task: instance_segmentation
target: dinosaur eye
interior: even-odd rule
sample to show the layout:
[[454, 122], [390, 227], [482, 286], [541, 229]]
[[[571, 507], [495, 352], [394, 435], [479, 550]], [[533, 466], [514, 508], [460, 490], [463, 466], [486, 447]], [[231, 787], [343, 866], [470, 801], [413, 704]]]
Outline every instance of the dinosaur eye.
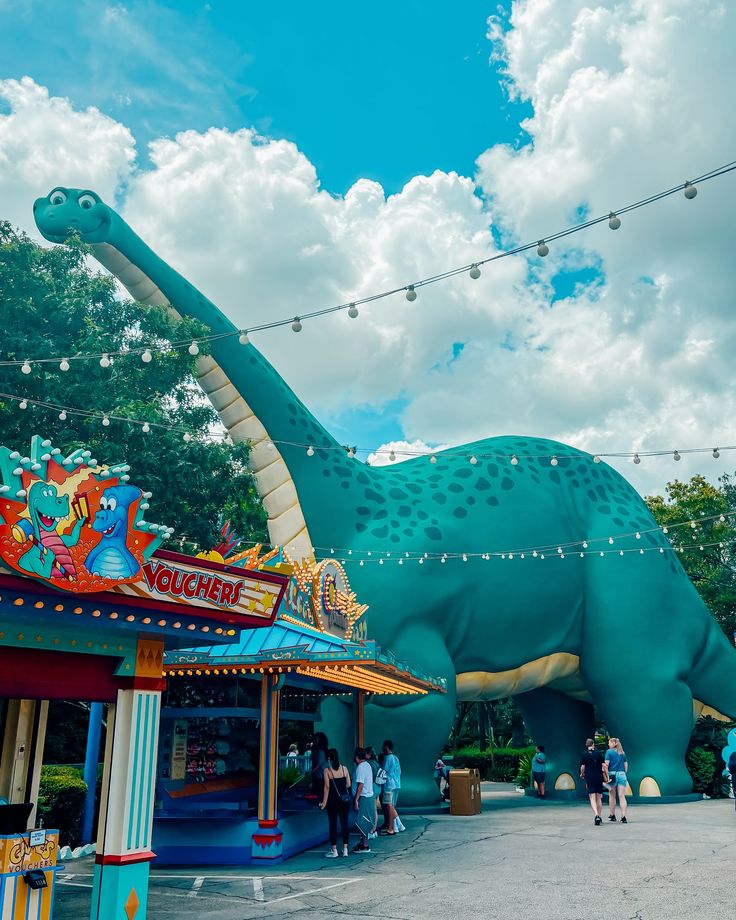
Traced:
[[83, 209], [87, 210], [91, 208], [98, 203], [97, 199], [90, 194], [86, 193], [79, 196], [78, 201], [79, 206]]
[[107, 499], [104, 495], [100, 500], [100, 509], [105, 510], [109, 509], [108, 508], [108, 501]]
[[115, 498], [110, 498], [108, 501], [108, 508], [111, 512], [115, 510], [117, 506], [117, 502]]
[[60, 205], [66, 202], [67, 198], [66, 193], [59, 189], [53, 191], [49, 197], [52, 205]]

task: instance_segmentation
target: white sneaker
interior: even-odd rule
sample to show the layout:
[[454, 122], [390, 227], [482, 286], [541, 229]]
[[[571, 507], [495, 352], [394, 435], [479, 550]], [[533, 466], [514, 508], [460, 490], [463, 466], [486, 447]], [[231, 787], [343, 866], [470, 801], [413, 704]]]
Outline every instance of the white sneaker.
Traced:
[[406, 829], [402, 822], [398, 819], [396, 819], [395, 826], [395, 830], [398, 832], [402, 832], [406, 830]]
[[376, 831], [374, 831], [370, 833], [369, 832], [368, 839], [375, 839], [378, 837], [378, 833]]
[[326, 858], [335, 858], [339, 857], [337, 851], [329, 850], [331, 851], [328, 851], [324, 854]]

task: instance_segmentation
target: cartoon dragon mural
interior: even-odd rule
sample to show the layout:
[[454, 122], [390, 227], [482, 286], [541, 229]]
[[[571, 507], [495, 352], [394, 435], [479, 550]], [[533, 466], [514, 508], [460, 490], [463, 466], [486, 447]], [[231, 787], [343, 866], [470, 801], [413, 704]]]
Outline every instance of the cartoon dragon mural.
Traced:
[[70, 534], [61, 535], [56, 531], [59, 524], [70, 516], [69, 496], [59, 496], [55, 484], [38, 481], [29, 486], [27, 503], [29, 516], [29, 528], [24, 531], [31, 540], [31, 546], [19, 559], [19, 566], [30, 574], [38, 575], [46, 579], [67, 579], [72, 582], [76, 580], [76, 569], [69, 549], [77, 545], [84, 519], [77, 519]]
[[[339, 547], [342, 555], [391, 554], [391, 564], [351, 567], [352, 587], [369, 606], [370, 634], [397, 654], [448, 680], [460, 699], [516, 697], [535, 740], [547, 744], [549, 789], [572, 789], [582, 740], [591, 733], [595, 700], [610, 730], [625, 739], [633, 792], [649, 796], [685, 794], [693, 787], [683, 759], [696, 713], [707, 706], [736, 719], [736, 654], [704, 605], [640, 496], [615, 470], [582, 451], [557, 442], [522, 436], [495, 437], [439, 452], [433, 465], [425, 457], [375, 469], [346, 454], [252, 344], [239, 344], [238, 330], [209, 299], [153, 252], [116, 212], [91, 191], [58, 187], [33, 205], [37, 226], [47, 240], [61, 244], [75, 231], [139, 302], [169, 306], [206, 324], [221, 337], [211, 342], [212, 356], [198, 360], [197, 377], [233, 439], [252, 441], [251, 463], [269, 520], [270, 538], [296, 559], [312, 557], [313, 547]], [[397, 697], [366, 708], [366, 732], [371, 741], [392, 736], [402, 756], [406, 781], [402, 799], [407, 803], [434, 799], [431, 766], [446, 739], [457, 695], [450, 692], [407, 702]], [[403, 547], [418, 553], [457, 549], [475, 553], [606, 540], [614, 533], [622, 555], [555, 554], [553, 558], [469, 558], [467, 563], [396, 564]], [[348, 714], [332, 707], [330, 731], [335, 738], [348, 723]], [[299, 444], [313, 445], [311, 457]]]

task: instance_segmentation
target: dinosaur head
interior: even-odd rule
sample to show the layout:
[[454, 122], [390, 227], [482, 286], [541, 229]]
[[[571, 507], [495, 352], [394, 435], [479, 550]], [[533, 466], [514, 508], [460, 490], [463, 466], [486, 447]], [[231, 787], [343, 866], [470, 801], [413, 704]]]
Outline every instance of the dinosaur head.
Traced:
[[85, 243], [98, 243], [107, 241], [113, 211], [104, 204], [96, 193], [91, 191], [61, 187], [56, 187], [46, 197], [38, 198], [33, 205], [35, 223], [42, 235], [51, 242], [61, 243], [76, 232]]
[[132, 503], [142, 495], [141, 491], [133, 486], [115, 486], [106, 490], [100, 500], [100, 506], [91, 525], [94, 530], [101, 533], [104, 537], [111, 538], [120, 536], [127, 529], [128, 511]]
[[30, 488], [28, 494], [28, 507], [33, 523], [42, 531], [55, 531], [59, 522], [69, 516], [69, 496], [58, 496], [56, 485], [43, 482], [35, 482]]

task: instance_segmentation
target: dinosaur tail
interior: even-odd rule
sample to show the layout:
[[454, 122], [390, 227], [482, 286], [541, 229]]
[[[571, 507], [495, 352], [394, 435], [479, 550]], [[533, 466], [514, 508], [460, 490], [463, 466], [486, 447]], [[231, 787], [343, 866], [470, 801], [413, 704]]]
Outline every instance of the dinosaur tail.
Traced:
[[713, 709], [732, 720], [736, 720], [736, 650], [730, 644], [720, 628], [713, 619], [709, 617], [706, 640], [695, 662], [688, 681], [694, 699]]

